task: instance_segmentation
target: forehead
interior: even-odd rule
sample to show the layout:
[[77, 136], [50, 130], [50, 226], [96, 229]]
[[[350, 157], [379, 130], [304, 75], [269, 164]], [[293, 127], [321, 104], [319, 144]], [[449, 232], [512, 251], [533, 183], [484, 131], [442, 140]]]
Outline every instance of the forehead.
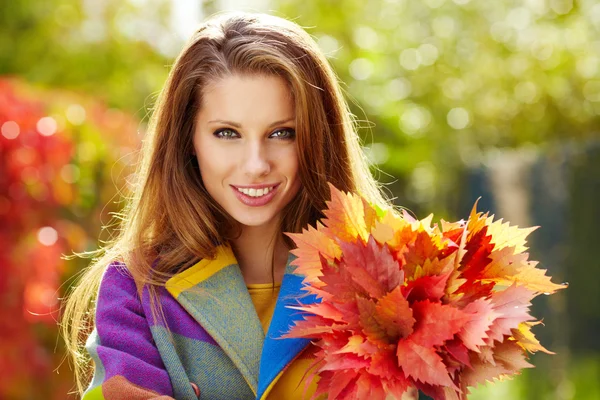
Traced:
[[235, 75], [226, 76], [208, 84], [202, 92], [201, 106], [198, 115], [198, 120], [209, 120], [213, 118], [236, 121], [241, 123], [248, 122], [266, 122], [283, 118], [294, 117], [294, 103], [292, 94], [286, 81], [281, 77], [274, 75]]

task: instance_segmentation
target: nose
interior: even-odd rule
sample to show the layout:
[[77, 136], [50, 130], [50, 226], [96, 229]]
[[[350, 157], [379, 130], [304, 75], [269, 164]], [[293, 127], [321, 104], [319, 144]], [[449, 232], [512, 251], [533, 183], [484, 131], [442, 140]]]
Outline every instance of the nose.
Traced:
[[267, 146], [262, 142], [253, 140], [248, 142], [245, 151], [245, 155], [243, 165], [244, 173], [250, 178], [255, 179], [253, 178], [264, 176], [269, 174], [271, 168], [271, 164], [269, 158], [269, 154]]

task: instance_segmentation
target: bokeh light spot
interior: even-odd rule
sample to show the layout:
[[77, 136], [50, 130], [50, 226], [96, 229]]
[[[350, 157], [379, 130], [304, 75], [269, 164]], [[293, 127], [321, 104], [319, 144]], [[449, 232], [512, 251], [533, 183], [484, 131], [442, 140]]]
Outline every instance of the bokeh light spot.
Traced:
[[372, 62], [367, 59], [363, 58], [357, 58], [351, 62], [349, 67], [349, 71], [353, 78], [357, 80], [363, 80], [367, 79], [372, 75], [374, 67]]
[[66, 114], [67, 119], [71, 124], [76, 125], [82, 125], [86, 118], [86, 111], [81, 105], [77, 104], [72, 104], [67, 107]]
[[600, 3], [595, 5], [589, 10], [589, 15], [593, 24], [598, 28], [600, 28]]
[[531, 52], [534, 57], [540, 60], [548, 60], [552, 56], [554, 49], [553, 44], [547, 41], [537, 40], [532, 44], [531, 48]]
[[537, 100], [538, 92], [537, 86], [531, 81], [527, 81], [525, 82], [521, 82], [516, 85], [514, 91], [515, 98], [521, 102], [530, 104], [535, 102]]
[[57, 231], [53, 228], [48, 226], [40, 229], [39, 230], [37, 234], [37, 238], [39, 242], [43, 245], [47, 246], [51, 246], [55, 244], [56, 243], [58, 239], [58, 235]]
[[466, 88], [464, 83], [461, 79], [457, 78], [448, 78], [443, 82], [442, 86], [442, 90], [445, 96], [449, 98], [449, 99], [458, 100], [462, 99], [465, 93]]
[[402, 51], [400, 55], [400, 63], [402, 67], [408, 70], [416, 70], [420, 66], [421, 62], [421, 55], [416, 49], [410, 48]]
[[400, 127], [407, 135], [414, 136], [421, 136], [431, 122], [432, 116], [428, 109], [422, 106], [413, 105], [407, 108], [403, 113], [400, 119]]
[[387, 84], [386, 89], [386, 93], [389, 99], [393, 101], [401, 100], [407, 98], [410, 94], [412, 90], [412, 86], [409, 80], [405, 78], [397, 78], [392, 80]]
[[37, 123], [36, 127], [39, 133], [44, 136], [50, 136], [56, 133], [58, 125], [55, 119], [51, 117], [42, 117]]
[[434, 64], [437, 59], [439, 55], [439, 51], [437, 47], [432, 44], [426, 43], [419, 46], [418, 51], [421, 59], [421, 63], [428, 66]]
[[583, 58], [577, 61], [577, 65], [576, 65], [578, 73], [583, 77], [589, 79], [598, 76], [600, 61], [598, 57], [594, 55], [588, 55]]
[[411, 174], [407, 194], [413, 201], [424, 202], [431, 201], [435, 195], [436, 187], [436, 177], [435, 168], [433, 164], [429, 162], [422, 162], [417, 164]]
[[509, 42], [512, 37], [512, 32], [509, 26], [504, 22], [500, 21], [492, 24], [490, 28], [490, 34], [494, 40], [500, 43], [505, 43]]
[[378, 43], [379, 39], [378, 35], [376, 31], [370, 27], [366, 26], [358, 26], [354, 31], [354, 36], [353, 34], [354, 41], [358, 47], [365, 49], [372, 49], [376, 47]]
[[431, 26], [434, 33], [437, 37], [442, 38], [450, 38], [454, 36], [456, 31], [456, 23], [455, 19], [449, 16], [441, 16], [433, 19]]
[[442, 6], [445, 2], [445, 0], [425, 0], [425, 4], [430, 8], [432, 9], [436, 9]]
[[60, 175], [62, 179], [66, 182], [71, 184], [76, 182], [79, 179], [80, 175], [80, 170], [76, 165], [72, 164], [66, 164], [68, 165], [64, 165], [61, 169]]
[[328, 57], [333, 57], [337, 53], [340, 48], [339, 41], [332, 36], [328, 35], [323, 35], [318, 38], [317, 42], [319, 46], [324, 53]]
[[447, 115], [447, 121], [448, 125], [454, 129], [460, 130], [465, 128], [469, 125], [470, 121], [470, 116], [469, 112], [465, 109], [461, 107], [457, 107], [450, 110]]
[[550, 5], [552, 9], [555, 13], [559, 15], [563, 15], [567, 14], [572, 10], [573, 6], [573, 1], [571, 0], [550, 0]]
[[518, 7], [511, 10], [508, 14], [506, 19], [508, 24], [512, 27], [517, 30], [523, 30], [529, 26], [531, 22], [531, 13], [529, 9], [524, 7]]
[[17, 138], [20, 132], [20, 129], [18, 124], [14, 121], [7, 121], [2, 124], [1, 131], [2, 135], [7, 139], [11, 140]]
[[389, 159], [389, 151], [387, 145], [384, 143], [373, 143], [369, 145], [362, 148], [369, 161], [372, 164], [378, 165], [383, 164]]

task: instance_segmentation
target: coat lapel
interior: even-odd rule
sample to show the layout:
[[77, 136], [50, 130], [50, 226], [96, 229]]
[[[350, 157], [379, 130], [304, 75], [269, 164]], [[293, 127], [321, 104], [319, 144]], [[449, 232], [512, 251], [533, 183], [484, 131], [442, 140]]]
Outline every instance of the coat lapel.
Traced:
[[203, 260], [185, 271], [172, 277], [166, 284], [166, 288], [173, 296], [202, 326], [214, 339], [232, 361], [239, 370], [255, 395], [257, 391], [260, 360], [264, 339], [264, 334], [237, 262], [230, 247], [221, 245], [217, 250], [217, 257], [213, 260]]
[[213, 260], [202, 260], [187, 270], [172, 277], [166, 284], [167, 290], [214, 339], [236, 366], [258, 399], [265, 398], [283, 371], [311, 342], [307, 339], [279, 339], [282, 335], [288, 331], [294, 321], [302, 319], [302, 313], [286, 306], [308, 305], [318, 301], [315, 295], [309, 295], [302, 290], [304, 277], [294, 273], [295, 267], [290, 264], [297, 257], [290, 253], [273, 316], [267, 333], [266, 338], [235, 257], [230, 247], [224, 245], [217, 248], [217, 257]]
[[290, 264], [297, 257], [290, 253], [279, 295], [271, 322], [264, 343], [260, 364], [257, 399], [265, 399], [283, 371], [311, 342], [307, 339], [281, 339], [280, 337], [289, 331], [290, 327], [294, 325], [294, 321], [301, 320], [303, 315], [300, 311], [288, 308], [288, 306], [308, 305], [318, 301], [316, 295], [307, 295], [306, 291], [302, 290], [304, 277], [294, 273], [295, 267]]

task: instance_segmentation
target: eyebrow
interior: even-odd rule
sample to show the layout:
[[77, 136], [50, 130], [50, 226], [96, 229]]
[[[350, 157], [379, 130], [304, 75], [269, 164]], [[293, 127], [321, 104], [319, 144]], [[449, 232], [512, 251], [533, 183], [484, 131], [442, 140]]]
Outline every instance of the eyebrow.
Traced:
[[[224, 124], [233, 126], [237, 128], [241, 128], [242, 126], [241, 124], [236, 122], [226, 120], [222, 120], [219, 119], [215, 120], [208, 121], [209, 124], [214, 123]], [[278, 125], [281, 125], [295, 120], [295, 117], [291, 117], [289, 118], [273, 122], [274, 123], [270, 124], [268, 128], [272, 128]]]

